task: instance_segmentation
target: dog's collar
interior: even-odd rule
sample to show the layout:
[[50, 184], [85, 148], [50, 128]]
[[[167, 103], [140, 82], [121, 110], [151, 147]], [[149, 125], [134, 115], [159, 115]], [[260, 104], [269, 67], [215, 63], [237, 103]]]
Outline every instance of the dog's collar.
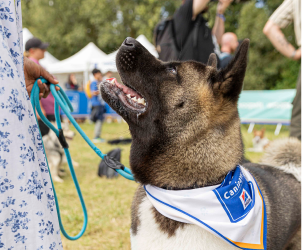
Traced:
[[165, 185], [160, 187], [161, 188], [167, 190], [175, 191], [184, 190], [188, 190], [201, 188], [211, 186], [217, 185], [221, 183], [225, 178], [227, 174], [224, 174], [224, 175], [220, 177], [217, 181], [205, 184], [206, 185], [198, 185], [195, 183], [192, 185], [188, 187], [183, 188], [173, 187]]
[[166, 190], [150, 185], [143, 185], [148, 199], [159, 213], [168, 218], [175, 221], [196, 225], [210, 232], [238, 248], [247, 250], [258, 249], [266, 250], [266, 214], [265, 203], [260, 190], [256, 181], [250, 173], [241, 166], [237, 166], [234, 170], [230, 171], [219, 185], [214, 185], [197, 189], [174, 191], [175, 190]]

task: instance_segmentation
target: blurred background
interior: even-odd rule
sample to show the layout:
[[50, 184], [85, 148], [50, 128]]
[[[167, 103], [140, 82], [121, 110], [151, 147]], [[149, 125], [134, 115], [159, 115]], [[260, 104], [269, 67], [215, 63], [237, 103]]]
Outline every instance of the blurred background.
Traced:
[[[84, 0], [52, 0], [48, 1], [30, 0], [24, 0], [22, 4], [23, 24], [33, 35], [50, 44], [48, 51], [59, 60], [65, 59], [75, 54], [91, 42], [106, 54], [110, 54], [116, 50], [127, 36], [135, 38], [143, 34], [151, 43], [153, 39], [153, 30], [158, 22], [172, 15], [181, 4], [180, 0], [167, 1], [161, 0]], [[238, 2], [234, 1], [225, 11], [225, 32], [235, 32], [239, 40], [246, 38], [251, 40], [249, 56], [249, 62], [244, 84], [244, 90], [269, 90], [295, 88], [299, 63], [286, 58], [277, 51], [262, 31], [268, 19], [275, 9], [283, 2], [282, 0], [256, 1], [250, 1]], [[217, 2], [210, 2], [208, 16], [210, 27], [213, 27]], [[295, 44], [293, 25], [290, 25], [283, 31], [290, 43]]]

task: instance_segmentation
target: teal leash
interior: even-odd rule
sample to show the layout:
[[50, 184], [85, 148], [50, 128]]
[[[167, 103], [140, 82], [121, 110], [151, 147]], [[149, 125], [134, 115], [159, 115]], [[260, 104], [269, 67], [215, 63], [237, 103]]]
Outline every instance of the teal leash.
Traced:
[[[80, 238], [84, 233], [87, 227], [88, 221], [88, 216], [87, 211], [80, 187], [78, 183], [76, 175], [73, 167], [70, 153], [68, 149], [68, 144], [64, 136], [61, 124], [59, 106], [61, 108], [70, 121], [87, 143], [98, 156], [102, 158], [105, 162], [107, 166], [113, 169], [125, 178], [133, 181], [135, 180], [132, 173], [130, 169], [129, 169], [113, 158], [107, 155], [102, 153], [101, 150], [96, 147], [80, 127], [74, 119], [70, 113], [73, 112], [73, 108], [66, 94], [61, 87], [59, 91], [56, 90], [54, 84], [50, 84], [50, 90], [55, 99], [55, 103], [54, 107], [57, 126], [57, 128], [45, 117], [41, 109], [39, 100], [39, 96], [40, 90], [38, 84], [39, 79], [44, 83], [49, 84], [48, 81], [41, 77], [35, 81], [31, 94], [31, 103], [35, 112], [35, 108], [36, 109], [41, 119], [50, 129], [54, 131], [64, 149], [70, 171], [81, 205], [84, 216], [84, 220], [82, 228], [80, 232], [75, 236], [69, 236], [64, 228], [61, 218], [59, 206], [57, 197], [51, 175], [48, 162], [45, 156], [46, 160], [54, 194], [59, 223], [62, 234], [69, 240], [76, 240]], [[44, 152], [45, 150], [43, 141], [42, 141]], [[37, 121], [36, 113], [34, 112], [36, 119]], [[42, 136], [40, 131], [40, 135], [42, 139]]]

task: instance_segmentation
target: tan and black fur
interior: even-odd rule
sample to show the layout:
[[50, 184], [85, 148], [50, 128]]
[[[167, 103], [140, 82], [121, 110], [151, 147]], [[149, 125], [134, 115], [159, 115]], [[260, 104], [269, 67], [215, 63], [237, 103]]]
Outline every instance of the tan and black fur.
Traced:
[[[101, 89], [103, 99], [127, 121], [133, 138], [130, 159], [131, 168], [136, 180], [143, 185], [148, 184], [167, 189], [188, 189], [212, 185], [220, 183], [229, 171], [235, 168], [237, 164], [241, 164], [243, 159], [243, 149], [237, 103], [242, 87], [247, 64], [248, 40], [244, 41], [234, 59], [225, 69], [219, 71], [216, 67], [217, 63], [215, 54], [211, 55], [207, 65], [193, 61], [181, 62], [162, 62], [153, 57], [140, 43], [131, 38], [127, 38], [122, 45], [117, 55], [116, 62], [123, 83], [143, 96], [147, 103], [146, 109], [141, 111], [134, 110], [125, 105], [121, 99], [121, 93], [112, 89], [106, 82], [102, 84]], [[298, 231], [301, 225], [300, 198], [300, 185], [293, 176], [271, 167], [263, 165], [249, 164], [245, 166], [256, 179], [263, 193], [267, 207], [268, 225], [267, 249], [298, 249], [295, 244], [289, 245], [292, 239]], [[180, 243], [186, 241], [197, 249], [233, 249], [221, 242], [215, 241], [203, 231], [194, 226], [174, 221], [161, 215], [149, 204], [141, 185], [135, 195], [132, 207], [132, 224], [131, 229], [132, 249], [190, 249]], [[177, 246], [171, 246], [179, 237], [184, 237]], [[143, 220], [150, 220], [150, 227], [143, 226], [149, 224]], [[147, 230], [146, 235], [139, 230]], [[202, 238], [203, 234], [208, 237]], [[199, 232], [195, 234], [190, 232]]]

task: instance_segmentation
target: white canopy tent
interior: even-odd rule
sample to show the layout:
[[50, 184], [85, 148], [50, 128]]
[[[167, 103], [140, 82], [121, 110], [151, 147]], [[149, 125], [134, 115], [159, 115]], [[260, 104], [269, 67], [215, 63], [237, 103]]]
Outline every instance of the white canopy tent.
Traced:
[[57, 63], [51, 65], [47, 68], [49, 72], [59, 77], [59, 75], [64, 75], [72, 73], [79, 73], [83, 74], [83, 82], [86, 83], [89, 79], [89, 73], [93, 68], [97, 66], [99, 68], [103, 71], [107, 70], [94, 64], [95, 61], [99, 60], [103, 60], [108, 56], [104, 52], [97, 47], [94, 43], [91, 42], [88, 44], [78, 52], [72, 56]]
[[[117, 72], [115, 60], [118, 50], [117, 50], [109, 54], [108, 54], [106, 58], [99, 60], [93, 61], [93, 64], [100, 69], [105, 72], [109, 70], [113, 72]], [[157, 59], [159, 55], [158, 54], [155, 47], [151, 44], [145, 36], [141, 34], [135, 39], [139, 42], [154, 56], [155, 56]]]
[[97, 68], [103, 68], [102, 72], [103, 71], [109, 71], [109, 70], [113, 72], [117, 72], [116, 64], [115, 61], [116, 55], [118, 51], [118, 50], [115, 51], [107, 55], [106, 58], [101, 59], [103, 60], [97, 60], [93, 62], [94, 66]]
[[[102, 51], [93, 43], [91, 42], [78, 52], [72, 56], [66, 59], [48, 66], [47, 70], [58, 78], [60, 82], [65, 81], [68, 74], [73, 73], [78, 73], [82, 74], [83, 78], [83, 83], [86, 83], [89, 79], [89, 74], [94, 68], [98, 68], [104, 73], [108, 71], [111, 71], [117, 74], [117, 70], [115, 62], [115, 58], [118, 50], [108, 55], [107, 55]], [[150, 43], [144, 35], [140, 35], [137, 39], [150, 53], [156, 57], [158, 57], [155, 47]], [[119, 76], [114, 74], [116, 78]]]
[[149, 41], [145, 36], [141, 34], [142, 35], [140, 35], [135, 39], [138, 41], [154, 56], [157, 58], [159, 57], [158, 52], [157, 53], [156, 49], [153, 44], [149, 42]]
[[[45, 56], [44, 59], [40, 60], [40, 64], [47, 69], [52, 64], [53, 64], [60, 61], [48, 52], [45, 52]], [[33, 37], [34, 37], [32, 33], [26, 28], [23, 28], [23, 51], [25, 51], [25, 45], [28, 40]]]
[[54, 74], [66, 73], [70, 73], [83, 72], [90, 69], [91, 63], [92, 65], [94, 61], [105, 59], [107, 55], [97, 47], [94, 43], [91, 42], [83, 48], [78, 52], [72, 56], [59, 62], [52, 65], [48, 68], [49, 71]]

